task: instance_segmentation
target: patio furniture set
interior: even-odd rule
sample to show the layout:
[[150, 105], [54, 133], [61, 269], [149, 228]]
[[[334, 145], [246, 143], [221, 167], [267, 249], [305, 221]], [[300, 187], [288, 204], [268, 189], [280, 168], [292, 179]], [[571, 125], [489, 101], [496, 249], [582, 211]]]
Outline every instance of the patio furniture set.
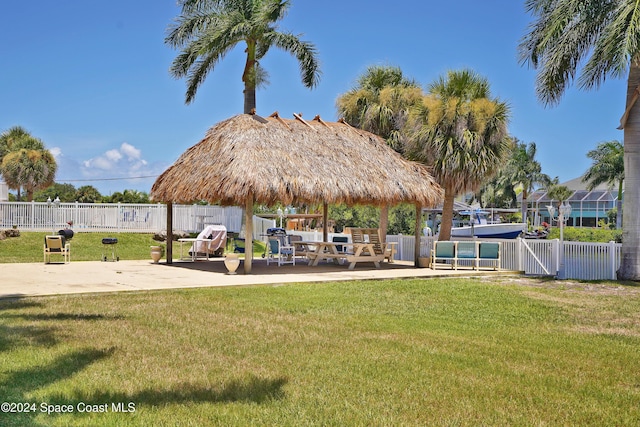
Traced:
[[288, 235], [280, 233], [277, 235], [269, 236], [267, 250], [268, 250], [267, 263], [276, 262], [280, 265], [288, 263], [295, 265], [296, 257], [306, 259], [310, 266], [318, 266], [321, 261], [333, 262], [337, 264], [343, 264], [348, 263], [350, 271], [360, 262], [373, 262], [376, 268], [380, 268], [380, 263], [386, 259], [393, 264], [396, 243], [383, 243], [378, 228], [351, 228], [351, 243], [346, 237], [336, 236], [331, 242], [325, 241], [303, 241], [299, 235]]

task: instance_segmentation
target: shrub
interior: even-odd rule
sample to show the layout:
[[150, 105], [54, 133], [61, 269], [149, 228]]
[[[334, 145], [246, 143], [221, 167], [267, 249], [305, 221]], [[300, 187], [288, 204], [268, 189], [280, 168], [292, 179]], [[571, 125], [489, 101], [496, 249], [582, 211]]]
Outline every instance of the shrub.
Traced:
[[[622, 243], [622, 230], [611, 230], [604, 228], [590, 228], [564, 227], [564, 240], [569, 241], [592, 242], [607, 242], [614, 241], [618, 243]], [[560, 236], [560, 231], [558, 227], [553, 227], [550, 231], [548, 238], [553, 239], [558, 239]]]

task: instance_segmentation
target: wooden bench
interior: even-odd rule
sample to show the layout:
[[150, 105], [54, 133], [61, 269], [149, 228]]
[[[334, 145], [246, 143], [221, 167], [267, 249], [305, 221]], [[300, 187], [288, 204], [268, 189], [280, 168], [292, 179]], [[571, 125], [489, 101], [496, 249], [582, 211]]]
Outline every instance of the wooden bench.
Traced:
[[369, 243], [373, 244], [375, 254], [371, 254], [372, 256], [383, 255], [381, 261], [385, 259], [390, 263], [393, 263], [396, 250], [395, 244], [387, 243], [383, 243], [380, 234], [380, 230], [377, 228], [351, 228], [350, 231], [352, 238], [352, 242], [357, 244], [360, 243]]
[[471, 261], [471, 266], [474, 270], [478, 270], [483, 266], [480, 264], [487, 264], [495, 270], [500, 270], [501, 246], [501, 242], [462, 241], [436, 241], [431, 252], [431, 268], [435, 270], [439, 266], [446, 266], [450, 265], [452, 269], [458, 270], [460, 261]]

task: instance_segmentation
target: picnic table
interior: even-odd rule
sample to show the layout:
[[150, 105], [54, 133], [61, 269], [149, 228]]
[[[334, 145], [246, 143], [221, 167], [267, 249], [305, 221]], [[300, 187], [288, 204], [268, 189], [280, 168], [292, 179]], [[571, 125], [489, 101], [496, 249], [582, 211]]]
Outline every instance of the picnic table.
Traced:
[[[338, 264], [348, 261], [349, 265], [348, 269], [353, 270], [358, 262], [373, 262], [376, 268], [380, 268], [380, 262], [384, 260], [385, 254], [375, 254], [374, 243], [327, 242], [305, 241], [298, 241], [295, 245], [304, 245], [307, 249], [305, 252], [310, 261], [310, 266], [317, 266], [321, 260], [332, 261]], [[350, 248], [351, 250], [338, 251], [339, 247], [344, 248]]]

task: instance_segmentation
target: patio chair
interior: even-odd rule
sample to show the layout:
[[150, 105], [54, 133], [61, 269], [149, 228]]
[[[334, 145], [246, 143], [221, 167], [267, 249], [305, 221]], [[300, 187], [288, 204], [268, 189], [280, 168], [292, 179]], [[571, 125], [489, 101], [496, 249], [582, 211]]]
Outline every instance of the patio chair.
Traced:
[[233, 252], [236, 253], [245, 253], [245, 239], [239, 238], [234, 238], [233, 241], [234, 249], [233, 247]]
[[44, 263], [46, 264], [51, 262], [51, 255], [55, 254], [62, 255], [64, 263], [70, 263], [70, 244], [66, 242], [65, 237], [60, 235], [55, 236], [45, 236], [44, 247]]
[[277, 257], [278, 266], [290, 263], [295, 265], [295, 247], [286, 243], [286, 237], [271, 236], [268, 240], [268, 245], [267, 266], [270, 262], [275, 262]]
[[290, 234], [292, 235], [288, 235], [290, 244], [294, 247], [295, 255], [300, 258], [303, 258], [309, 261], [307, 254], [309, 251], [308, 245], [305, 243], [297, 243], [302, 241], [303, 237], [300, 235]]
[[370, 255], [384, 255], [384, 259], [390, 262], [392, 261], [395, 255], [394, 245], [383, 243], [380, 234], [380, 230], [377, 228], [353, 228], [351, 231], [353, 243], [369, 243], [373, 244], [374, 254]]

